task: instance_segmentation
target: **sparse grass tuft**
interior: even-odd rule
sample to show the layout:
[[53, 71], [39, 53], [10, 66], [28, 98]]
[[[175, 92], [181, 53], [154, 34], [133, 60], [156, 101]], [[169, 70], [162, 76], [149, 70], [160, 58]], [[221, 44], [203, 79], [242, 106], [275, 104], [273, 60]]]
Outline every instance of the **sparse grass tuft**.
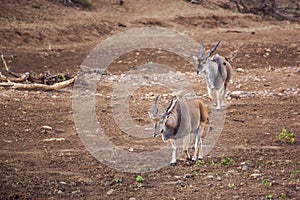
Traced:
[[268, 187], [272, 186], [272, 182], [268, 179], [266, 179], [263, 181], [263, 185], [267, 187]]
[[140, 182], [144, 181], [144, 178], [142, 176], [138, 175], [136, 178], [136, 181]]
[[269, 195], [266, 195], [266, 199], [273, 199], [273, 197], [270, 193]]
[[293, 144], [295, 142], [295, 138], [294, 133], [288, 133], [286, 129], [283, 129], [281, 133], [280, 133], [278, 137], [279, 141], [286, 142], [284, 143], [289, 143]]
[[234, 160], [231, 158], [227, 156], [223, 155], [222, 157], [221, 164], [223, 166], [228, 166], [234, 164]]
[[287, 199], [287, 195], [284, 193], [283, 193], [279, 195], [279, 199]]

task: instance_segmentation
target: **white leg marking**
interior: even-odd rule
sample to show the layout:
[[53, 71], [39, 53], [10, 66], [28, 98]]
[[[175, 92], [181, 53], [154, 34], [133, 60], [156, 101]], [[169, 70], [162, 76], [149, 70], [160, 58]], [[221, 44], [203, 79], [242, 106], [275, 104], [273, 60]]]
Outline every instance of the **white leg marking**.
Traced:
[[200, 152], [198, 152], [199, 154], [198, 155], [198, 159], [202, 160], [203, 159], [203, 155], [202, 140], [202, 134], [204, 130], [204, 129], [205, 128], [200, 126], [199, 130], [200, 142]]
[[199, 153], [199, 138], [201, 140], [199, 128], [198, 127], [196, 131], [195, 144], [195, 148], [194, 157], [193, 155], [192, 161], [196, 161], [198, 153]]
[[176, 163], [176, 145], [175, 140], [171, 139], [170, 140], [172, 151], [172, 159], [170, 163], [170, 165], [175, 165]]

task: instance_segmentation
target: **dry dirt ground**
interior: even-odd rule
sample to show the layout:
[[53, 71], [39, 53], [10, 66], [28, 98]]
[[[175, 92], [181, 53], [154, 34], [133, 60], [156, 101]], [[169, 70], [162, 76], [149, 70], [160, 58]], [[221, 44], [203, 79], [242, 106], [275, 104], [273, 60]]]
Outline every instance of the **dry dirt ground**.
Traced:
[[[300, 80], [300, 22], [278, 21], [249, 14], [245, 15], [220, 8], [217, 1], [205, 1], [201, 4], [194, 4], [181, 0], [149, 1], [126, 1], [122, 7], [113, 0], [93, 1], [94, 6], [93, 10], [84, 10], [66, 6], [51, 0], [20, 1], [16, 0], [0, 0], [0, 49], [12, 70], [18, 72], [44, 72], [76, 74], [81, 63], [92, 49], [103, 40], [117, 33], [137, 27], [159, 26], [182, 32], [198, 41], [203, 40], [210, 49], [217, 40], [223, 40], [217, 53], [228, 56], [235, 50], [238, 56], [232, 62], [234, 69], [233, 78], [228, 90], [226, 118], [224, 127], [217, 144], [204, 160], [195, 164], [184, 161], [182, 156], [175, 167], [165, 167], [157, 171], [141, 173], [126, 173], [105, 166], [88, 152], [77, 134], [73, 118], [72, 103], [72, 86], [55, 92], [0, 89], [0, 155], [0, 199], [184, 199], [300, 199], [300, 96], [299, 92]], [[174, 55], [166, 52], [159, 53], [146, 51], [133, 52], [123, 56], [109, 67], [109, 74], [98, 82], [96, 111], [100, 124], [114, 142], [125, 149], [134, 146], [133, 151], [137, 148], [148, 150], [150, 143], [164, 145], [159, 138], [144, 139], [128, 137], [116, 127], [112, 117], [111, 94], [122, 73], [131, 68], [149, 61], [160, 62], [172, 66], [186, 77], [207, 103], [203, 95], [205, 86], [202, 78], [195, 75], [195, 69]], [[146, 87], [135, 91], [130, 101], [130, 112], [136, 123], [144, 125], [149, 123], [147, 112], [153, 103], [152, 94], [170, 94], [166, 89]], [[296, 136], [293, 144], [279, 141], [278, 137], [284, 128]], [[238, 98], [229, 98], [233, 91], [246, 91]], [[64, 138], [60, 141], [46, 141], [51, 138]], [[44, 125], [50, 126], [53, 130], [43, 130]], [[144, 180], [138, 180], [140, 175]]]

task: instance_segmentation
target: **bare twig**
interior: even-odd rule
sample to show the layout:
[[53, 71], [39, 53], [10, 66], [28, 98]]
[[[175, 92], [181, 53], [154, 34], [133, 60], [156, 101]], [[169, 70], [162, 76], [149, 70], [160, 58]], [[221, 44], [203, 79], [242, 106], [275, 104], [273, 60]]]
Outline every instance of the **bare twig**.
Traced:
[[2, 52], [1, 55], [1, 59], [5, 69], [8, 73], [18, 78], [22, 77], [17, 73], [11, 71], [8, 66], [4, 58], [4, 56]]
[[9, 71], [9, 69], [6, 62], [4, 58], [4, 56], [1, 52], [1, 59], [3, 64], [6, 71]]

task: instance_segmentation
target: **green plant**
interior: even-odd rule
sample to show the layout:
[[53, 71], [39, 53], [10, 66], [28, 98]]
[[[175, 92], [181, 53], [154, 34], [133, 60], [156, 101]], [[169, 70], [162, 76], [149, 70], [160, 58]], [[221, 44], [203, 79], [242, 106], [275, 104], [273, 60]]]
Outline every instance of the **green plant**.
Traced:
[[145, 179], [141, 176], [139, 174], [136, 178], [136, 181], [141, 182]]
[[282, 162], [279, 162], [279, 166], [282, 170], [283, 169], [288, 165], [288, 163], [284, 161], [280, 161]]
[[266, 199], [273, 199], [273, 197], [270, 193], [269, 195], [266, 195]]
[[232, 165], [234, 162], [235, 161], [231, 158], [227, 156], [223, 155], [222, 154], [221, 165], [225, 166]]
[[200, 166], [205, 164], [205, 161], [203, 160], [197, 160], [196, 164], [198, 165], [196, 166]]
[[61, 74], [61, 81], [65, 81], [66, 79], [65, 75], [63, 74]]
[[210, 164], [210, 166], [214, 166], [216, 163], [213, 161], [211, 161]]
[[299, 171], [293, 170], [295, 171], [291, 171], [290, 174], [290, 178], [295, 178], [297, 176], [298, 172]]
[[280, 133], [278, 137], [279, 141], [280, 141], [293, 144], [295, 142], [295, 138], [294, 133], [288, 133], [286, 129], [283, 129], [281, 133]]
[[118, 177], [114, 177], [113, 182], [118, 183], [120, 183], [124, 181], [122, 179]]
[[279, 195], [279, 199], [287, 199], [287, 195], [284, 193], [283, 193]]
[[191, 175], [192, 174], [194, 176], [196, 176], [198, 174], [197, 171], [192, 171]]
[[153, 62], [151, 61], [146, 64], [148, 71], [153, 71]]
[[267, 187], [272, 186], [272, 182], [268, 179], [264, 179], [266, 180], [263, 180], [263, 185]]

